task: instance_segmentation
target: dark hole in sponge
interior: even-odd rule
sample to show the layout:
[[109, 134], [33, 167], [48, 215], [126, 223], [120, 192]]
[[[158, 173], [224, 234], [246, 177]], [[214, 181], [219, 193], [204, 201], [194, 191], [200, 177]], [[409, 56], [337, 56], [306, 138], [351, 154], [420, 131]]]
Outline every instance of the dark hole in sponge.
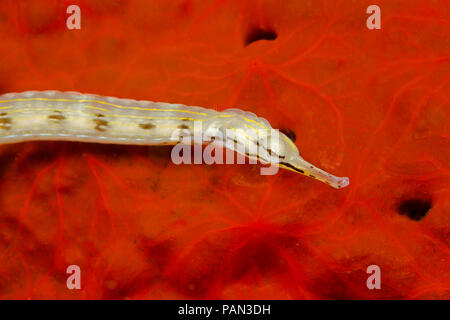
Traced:
[[245, 46], [247, 46], [254, 42], [261, 40], [274, 40], [277, 38], [277, 34], [274, 30], [270, 29], [266, 29], [258, 27], [254, 27], [250, 29], [245, 38], [245, 43], [244, 41]]
[[278, 130], [280, 131], [280, 132], [284, 134], [293, 142], [297, 141], [296, 140], [296, 135], [294, 131], [290, 129], [282, 128]]
[[406, 216], [412, 220], [419, 221], [423, 219], [432, 206], [432, 203], [430, 199], [413, 198], [409, 199], [400, 202], [397, 208], [397, 212], [402, 215]]

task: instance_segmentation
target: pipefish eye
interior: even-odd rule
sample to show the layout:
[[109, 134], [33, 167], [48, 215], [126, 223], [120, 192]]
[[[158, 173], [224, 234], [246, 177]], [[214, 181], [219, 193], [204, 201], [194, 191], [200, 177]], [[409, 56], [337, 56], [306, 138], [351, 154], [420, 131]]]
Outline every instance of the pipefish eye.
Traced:
[[280, 128], [279, 131], [283, 134], [287, 136], [292, 142], [295, 142], [296, 140], [296, 135], [294, 131], [290, 129], [284, 128]]

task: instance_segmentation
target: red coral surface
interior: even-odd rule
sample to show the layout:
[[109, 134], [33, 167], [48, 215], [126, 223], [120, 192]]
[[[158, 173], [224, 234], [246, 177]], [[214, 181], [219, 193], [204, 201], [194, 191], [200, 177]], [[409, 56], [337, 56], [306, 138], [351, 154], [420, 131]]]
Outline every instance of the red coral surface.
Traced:
[[[350, 177], [350, 187], [338, 191], [312, 179], [284, 170], [273, 176], [260, 176], [258, 165], [174, 165], [170, 160], [170, 147], [123, 146], [54, 142], [34, 142], [0, 146], [0, 298], [7, 299], [123, 299], [233, 298], [290, 299], [448, 299], [450, 295], [450, 144], [449, 61], [450, 11], [446, 1], [407, 0], [376, 1], [381, 9], [381, 31], [366, 28], [367, 8], [373, 1], [186, 0], [156, 1], [135, 0], [93, 1], [1, 0], [0, 7], [0, 92], [56, 89], [225, 109], [235, 106], [267, 118], [274, 127], [292, 129], [297, 135], [296, 145], [307, 160], [335, 174]], [[82, 30], [66, 29], [66, 7], [78, 3], [82, 17]], [[82, 290], [69, 290], [66, 286], [68, 265], [81, 267]], [[381, 290], [368, 290], [366, 268], [373, 263], [381, 268]]]

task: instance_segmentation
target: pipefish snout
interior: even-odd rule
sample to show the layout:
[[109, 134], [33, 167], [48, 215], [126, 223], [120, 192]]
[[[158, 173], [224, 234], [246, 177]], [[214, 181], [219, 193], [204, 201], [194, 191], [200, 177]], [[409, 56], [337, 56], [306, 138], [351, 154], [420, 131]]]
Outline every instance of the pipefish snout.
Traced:
[[[269, 163], [305, 175], [323, 182], [335, 188], [342, 188], [349, 185], [349, 179], [345, 177], [337, 177], [318, 168], [304, 160], [299, 154], [297, 147], [286, 135], [271, 127], [270, 123], [265, 119], [239, 109], [228, 109], [220, 112], [212, 109], [168, 103], [124, 99], [72, 92], [46, 91], [29, 91], [20, 93], [10, 93], [0, 96], [0, 143], [13, 143], [40, 140], [55, 140], [78, 141], [96, 143], [147, 145], [159, 145], [178, 144], [181, 138], [173, 132], [182, 132], [195, 137], [195, 129], [200, 123], [203, 131], [215, 137], [215, 142], [222, 141], [226, 147], [241, 153], [240, 147], [253, 148], [254, 152], [244, 152], [247, 157], [260, 159], [263, 163]], [[218, 134], [230, 129], [234, 134], [231, 142], [223, 135]], [[197, 141], [197, 143], [210, 143], [210, 140]]]

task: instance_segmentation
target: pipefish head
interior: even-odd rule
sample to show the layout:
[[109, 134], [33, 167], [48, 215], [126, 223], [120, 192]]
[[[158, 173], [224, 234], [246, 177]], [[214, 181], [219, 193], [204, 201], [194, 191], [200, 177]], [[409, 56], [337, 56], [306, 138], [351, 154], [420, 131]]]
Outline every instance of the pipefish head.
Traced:
[[270, 136], [265, 144], [266, 154], [263, 155], [267, 158], [267, 162], [280, 166], [282, 168], [290, 170], [310, 177], [325, 183], [337, 189], [343, 188], [349, 185], [349, 177], [337, 177], [319, 168], [308, 162], [301, 157], [297, 148], [293, 142], [283, 133], [277, 130], [271, 130]]

